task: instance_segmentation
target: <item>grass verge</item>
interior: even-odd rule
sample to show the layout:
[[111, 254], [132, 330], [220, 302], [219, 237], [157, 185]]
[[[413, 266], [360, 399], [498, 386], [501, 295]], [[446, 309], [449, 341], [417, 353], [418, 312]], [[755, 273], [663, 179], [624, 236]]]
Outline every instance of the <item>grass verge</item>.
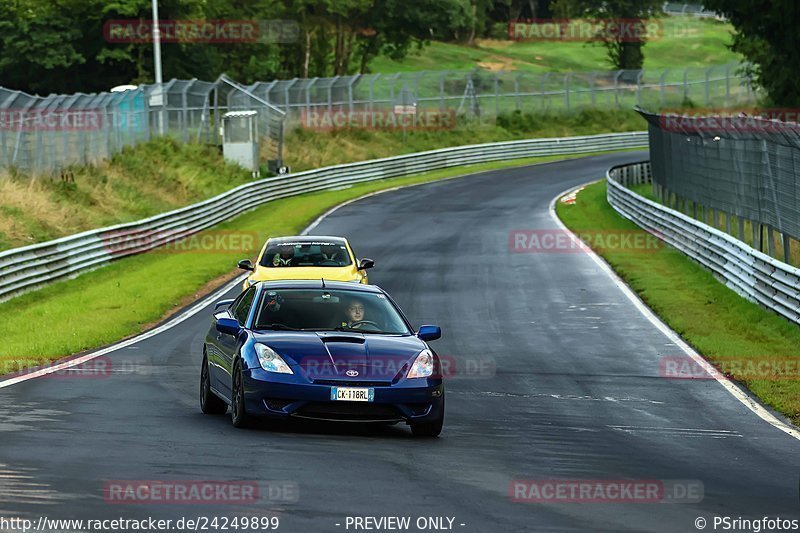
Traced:
[[[478, 67], [495, 70], [530, 72], [611, 69], [605, 50], [601, 45], [569, 40], [542, 40], [516, 41], [508, 39], [507, 24], [495, 26], [493, 39], [477, 39], [473, 46], [458, 43], [432, 42], [420, 50], [415, 50], [401, 60], [394, 60], [385, 55], [380, 55], [370, 62], [370, 72], [389, 73], [400, 71], [439, 70], [469, 70]], [[683, 67], [700, 67], [740, 60], [741, 56], [731, 51], [728, 46], [732, 40], [732, 26], [726, 22], [688, 17], [663, 17], [658, 20], [663, 26], [663, 35], [648, 41], [644, 49], [644, 69], [655, 69]]]
[[[800, 328], [775, 314], [742, 298], [715, 279], [712, 274], [674, 248], [665, 246], [652, 253], [633, 253], [629, 250], [596, 250], [654, 312], [685, 340], [720, 369], [742, 383], [763, 401], [788, 417], [795, 423], [800, 423], [800, 376], [797, 371], [769, 377], [758, 365], [779, 362], [779, 372], [788, 368], [787, 362], [800, 361]], [[577, 232], [626, 232], [639, 230], [638, 226], [617, 214], [606, 201], [606, 185], [603, 181], [588, 186], [580, 192], [574, 205], [557, 204], [557, 214], [570, 229]]]
[[536, 138], [573, 136], [617, 132], [642, 131], [648, 129], [645, 120], [632, 109], [597, 109], [585, 108], [571, 112], [541, 113], [535, 110], [507, 112], [485, 121], [458, 119], [454, 129], [441, 131], [409, 130], [405, 134], [401, 131], [383, 130], [376, 131], [351, 128], [345, 128], [327, 132], [311, 131], [297, 127], [287, 135], [284, 156], [294, 172], [325, 166], [366, 160], [455, 146]]
[[[226, 164], [215, 147], [163, 138], [124, 149], [109, 160], [92, 165], [72, 168], [66, 179], [0, 173], [0, 251], [44, 241], [118, 223], [137, 220], [209, 198], [251, 180], [249, 173], [234, 165]], [[645, 130], [646, 122], [632, 110], [585, 110], [556, 115], [525, 113], [512, 113], [498, 118], [496, 124], [460, 120], [452, 131], [408, 131], [404, 138], [402, 131], [383, 131], [347, 130], [320, 132], [297, 129], [287, 135], [284, 154], [286, 162], [296, 171], [460, 145], [534, 138]]]
[[0, 347], [0, 374], [17, 370], [111, 343], [141, 331], [215, 286], [211, 281], [230, 276], [239, 258], [253, 257], [267, 236], [296, 234], [326, 210], [347, 200], [371, 192], [397, 186], [426, 182], [474, 172], [571, 158], [567, 156], [552, 156], [458, 167], [412, 176], [366, 183], [343, 189], [313, 193], [271, 202], [208, 230], [214, 234], [258, 234], [251, 248], [232, 250], [210, 250], [203, 253], [175, 253], [175, 247], [122, 259], [107, 266], [17, 297], [0, 305], [0, 336], [5, 340]]

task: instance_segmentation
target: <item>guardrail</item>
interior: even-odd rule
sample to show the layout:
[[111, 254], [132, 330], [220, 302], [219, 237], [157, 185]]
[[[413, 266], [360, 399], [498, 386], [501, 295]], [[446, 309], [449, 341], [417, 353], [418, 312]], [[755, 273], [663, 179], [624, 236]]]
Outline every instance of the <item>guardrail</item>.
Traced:
[[119, 258], [148, 251], [210, 227], [269, 201], [305, 193], [346, 186], [361, 182], [404, 176], [445, 168], [485, 162], [551, 155], [563, 155], [632, 148], [647, 147], [647, 131], [575, 137], [525, 140], [455, 147], [362, 162], [322, 168], [290, 175], [264, 179], [245, 184], [205, 201], [139, 221], [93, 230], [47, 242], [0, 252], [0, 301], [55, 280], [94, 268]]
[[630, 184], [651, 182], [650, 162], [648, 161], [612, 168], [607, 173], [607, 197], [610, 204], [616, 211], [687, 255], [711, 271], [717, 279], [748, 300], [756, 302], [794, 322], [800, 324], [800, 269], [779, 261], [716, 229], [688, 216], [645, 198], [627, 188]]

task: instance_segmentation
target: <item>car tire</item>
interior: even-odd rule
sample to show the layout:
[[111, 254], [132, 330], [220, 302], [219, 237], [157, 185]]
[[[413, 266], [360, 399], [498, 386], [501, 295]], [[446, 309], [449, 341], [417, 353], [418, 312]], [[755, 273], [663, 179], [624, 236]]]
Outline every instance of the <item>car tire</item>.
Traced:
[[207, 356], [204, 354], [201, 370], [200, 387], [200, 404], [201, 410], [204, 414], [215, 415], [224, 414], [227, 410], [227, 404], [215, 394], [211, 391], [210, 378]]
[[444, 421], [445, 400], [443, 396], [439, 417], [431, 422], [412, 424], [410, 425], [412, 434], [414, 437], [425, 438], [433, 438], [438, 437], [442, 430]]
[[249, 428], [252, 422], [252, 417], [247, 414], [244, 395], [243, 376], [240, 359], [235, 364], [232, 379], [232, 383], [231, 394], [232, 398], [231, 405], [231, 416], [233, 426], [237, 428]]

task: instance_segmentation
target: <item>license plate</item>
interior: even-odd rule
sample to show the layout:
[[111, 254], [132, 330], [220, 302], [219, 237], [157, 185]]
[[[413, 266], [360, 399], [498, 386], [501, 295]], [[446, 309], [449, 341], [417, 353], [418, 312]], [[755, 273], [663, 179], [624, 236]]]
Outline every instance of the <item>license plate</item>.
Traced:
[[374, 388], [362, 388], [340, 387], [331, 387], [331, 401], [353, 401], [374, 402]]

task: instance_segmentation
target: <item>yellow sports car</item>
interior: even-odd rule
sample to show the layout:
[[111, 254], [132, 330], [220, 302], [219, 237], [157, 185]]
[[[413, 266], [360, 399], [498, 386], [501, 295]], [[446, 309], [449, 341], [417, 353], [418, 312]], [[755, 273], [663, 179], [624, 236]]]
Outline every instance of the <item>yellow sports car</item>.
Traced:
[[368, 278], [365, 271], [374, 266], [374, 260], [365, 258], [357, 261], [347, 240], [341, 237], [321, 236], [293, 236], [271, 238], [267, 240], [258, 257], [255, 265], [249, 260], [243, 260], [238, 263], [239, 268], [253, 272], [244, 282], [243, 289], [259, 281], [313, 279], [322, 279], [334, 281], [348, 281], [367, 284]]

